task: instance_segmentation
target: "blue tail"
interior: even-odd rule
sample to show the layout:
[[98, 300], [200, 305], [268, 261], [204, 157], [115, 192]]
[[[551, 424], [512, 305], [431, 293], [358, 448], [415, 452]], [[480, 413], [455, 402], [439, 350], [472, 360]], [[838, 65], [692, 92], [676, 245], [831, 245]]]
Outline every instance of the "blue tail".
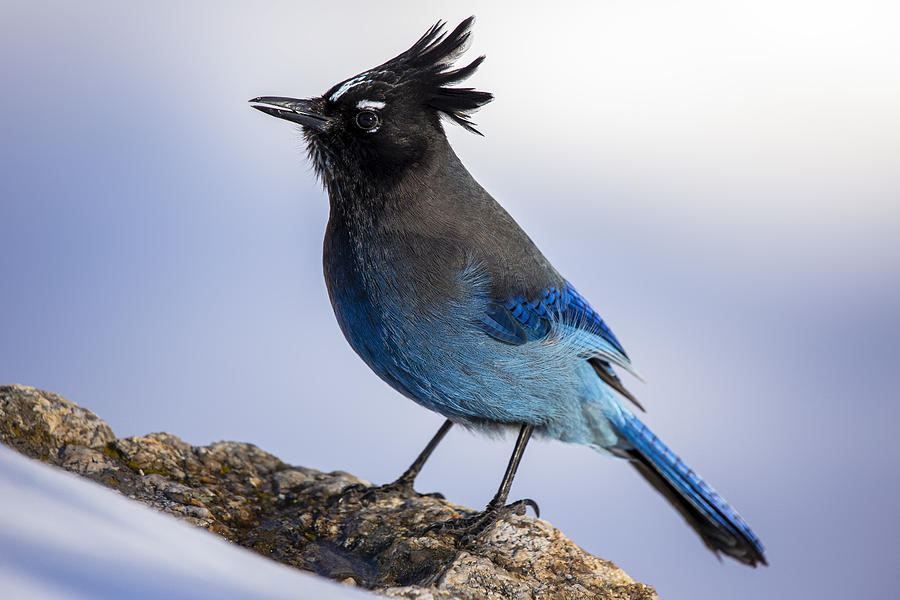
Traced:
[[625, 452], [635, 467], [662, 495], [668, 499], [700, 536], [706, 545], [714, 552], [722, 552], [741, 562], [755, 567], [757, 563], [767, 564], [761, 542], [740, 515], [717, 493], [664, 444], [639, 419], [625, 411], [625, 426], [619, 431], [634, 447]]

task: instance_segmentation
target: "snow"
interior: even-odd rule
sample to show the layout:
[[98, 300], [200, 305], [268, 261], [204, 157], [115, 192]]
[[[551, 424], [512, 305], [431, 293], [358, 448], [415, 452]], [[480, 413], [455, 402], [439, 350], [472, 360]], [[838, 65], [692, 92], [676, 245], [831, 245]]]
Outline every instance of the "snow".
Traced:
[[372, 597], [369, 593], [325, 580], [266, 559], [214, 535], [153, 510], [100, 485], [20, 455], [0, 444], [0, 598], [39, 600], [79, 600], [107, 598], [154, 599], [284, 599], [311, 598], [327, 600]]

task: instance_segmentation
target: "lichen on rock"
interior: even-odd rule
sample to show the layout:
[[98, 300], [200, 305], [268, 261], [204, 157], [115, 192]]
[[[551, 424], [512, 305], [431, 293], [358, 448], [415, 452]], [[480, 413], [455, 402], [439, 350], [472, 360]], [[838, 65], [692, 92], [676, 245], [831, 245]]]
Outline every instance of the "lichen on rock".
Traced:
[[95, 414], [55, 394], [17, 385], [0, 386], [0, 440], [18, 451], [83, 476], [202, 528], [206, 528], [271, 559], [343, 582], [364, 587], [388, 597], [421, 600], [466, 599], [614, 599], [649, 600], [657, 598], [654, 588], [633, 580], [612, 563], [586, 553], [547, 522], [527, 516], [515, 516], [498, 523], [475, 544], [463, 550], [457, 548], [452, 537], [436, 531], [424, 533], [429, 524], [471, 513], [471, 509], [435, 497], [380, 494], [364, 502], [363, 495], [340, 494], [348, 485], [367, 483], [343, 471], [328, 473], [286, 464], [250, 443], [223, 442], [195, 447], [166, 432], [117, 439], [110, 427]]

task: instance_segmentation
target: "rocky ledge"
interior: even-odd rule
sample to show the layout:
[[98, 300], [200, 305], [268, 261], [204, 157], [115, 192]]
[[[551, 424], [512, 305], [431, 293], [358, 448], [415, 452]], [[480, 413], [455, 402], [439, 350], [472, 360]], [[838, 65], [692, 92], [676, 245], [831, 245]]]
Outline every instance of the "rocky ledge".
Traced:
[[422, 533], [428, 524], [470, 514], [474, 511], [439, 498], [381, 495], [363, 502], [358, 494], [350, 496], [339, 494], [347, 485], [367, 483], [342, 471], [327, 473], [287, 464], [251, 444], [224, 442], [195, 447], [166, 432], [118, 439], [110, 426], [93, 413], [55, 394], [24, 386], [0, 385], [0, 440], [21, 453], [88, 478], [128, 496], [287, 565], [369, 589], [390, 598], [433, 599], [657, 599], [653, 587], [636, 582], [614, 564], [586, 553], [547, 522], [524, 515], [501, 521], [473, 545], [459, 551], [452, 537], [438, 532]]

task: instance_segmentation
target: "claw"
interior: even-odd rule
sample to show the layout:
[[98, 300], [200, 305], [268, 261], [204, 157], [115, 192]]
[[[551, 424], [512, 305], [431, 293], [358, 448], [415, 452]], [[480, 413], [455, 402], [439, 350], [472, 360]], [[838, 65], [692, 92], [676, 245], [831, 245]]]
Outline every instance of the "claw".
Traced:
[[485, 510], [472, 516], [453, 519], [433, 524], [421, 531], [422, 536], [433, 531], [458, 535], [456, 546], [465, 547], [474, 542], [495, 524], [510, 515], [524, 515], [529, 505], [539, 517], [539, 508], [536, 502], [530, 499], [523, 499], [504, 506], [493, 506], [489, 504]]
[[[517, 503], [521, 503], [525, 506], [529, 506], [534, 510], [536, 518], [540, 518], [540, 510], [538, 504], [534, 500], [530, 499], [524, 499], [517, 502]], [[520, 514], [525, 514], [525, 510]]]
[[369, 486], [359, 483], [346, 485], [338, 494], [328, 499], [328, 505], [340, 504], [355, 501], [363, 503], [365, 498], [368, 494]]
[[403, 498], [420, 497], [430, 497], [444, 499], [443, 495], [438, 492], [427, 494], [420, 494], [413, 489], [412, 482], [402, 478], [393, 482], [379, 486], [368, 486], [364, 484], [350, 484], [342, 489], [332, 502], [336, 503], [357, 502], [364, 505], [368, 505], [377, 502], [380, 498], [397, 497]]
[[339, 495], [342, 496], [357, 493], [363, 492], [369, 489], [369, 486], [361, 483], [357, 483], [355, 484], [351, 484], [346, 486], [340, 491]]

